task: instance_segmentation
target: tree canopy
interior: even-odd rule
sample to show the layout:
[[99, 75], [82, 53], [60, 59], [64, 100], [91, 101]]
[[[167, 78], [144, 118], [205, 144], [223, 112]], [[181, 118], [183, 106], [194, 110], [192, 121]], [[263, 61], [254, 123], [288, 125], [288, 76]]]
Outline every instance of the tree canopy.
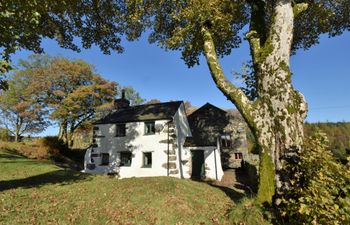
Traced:
[[[131, 22], [144, 26], [144, 29], [151, 28], [151, 33], [149, 37], [150, 42], [156, 43], [168, 49], [175, 50], [181, 50], [183, 58], [187, 65], [192, 66], [199, 63], [199, 57], [203, 52], [203, 47], [204, 41], [201, 32], [201, 27], [209, 27], [211, 32], [218, 56], [230, 55], [233, 48], [239, 47], [239, 45], [244, 38], [257, 38], [261, 45], [268, 41], [268, 37], [271, 27], [271, 22], [273, 18], [275, 1], [266, 1], [260, 0], [254, 1], [208, 0], [191, 0], [187, 1], [183, 0], [171, 1], [167, 0], [157, 1], [142, 1], [134, 0], [127, 3], [129, 10]], [[343, 0], [319, 0], [315, 1], [305, 0], [292, 1], [294, 12], [296, 16], [294, 22], [294, 35], [292, 49], [302, 48], [306, 49], [319, 42], [320, 35], [325, 33], [331, 36], [339, 35], [345, 31], [350, 31], [350, 5], [349, 1]], [[245, 31], [248, 24], [250, 32], [245, 37], [241, 31]]]
[[[111, 50], [119, 52], [124, 51], [120, 43], [124, 24], [121, 19], [123, 9], [122, 4], [114, 1], [81, 1], [77, 0], [59, 1], [52, 0], [32, 1], [10, 0], [12, 1], [0, 1], [0, 47], [1, 51], [0, 70], [0, 88], [6, 88], [6, 84], [2, 78], [7, 71], [11, 68], [10, 59], [10, 55], [18, 50], [23, 49], [29, 50], [35, 53], [41, 53], [45, 50], [41, 47], [41, 43], [44, 38], [54, 39], [61, 47], [70, 49], [76, 51], [80, 51], [80, 47], [89, 48], [94, 44], [98, 46], [104, 53], [109, 54]], [[81, 41], [81, 46], [74, 41], [76, 37]]]
[[12, 75], [10, 77], [8, 84], [8, 91], [0, 91], [0, 110], [1, 120], [0, 125], [4, 126], [15, 138], [16, 141], [19, 141], [22, 135], [26, 134], [41, 133], [49, 124], [47, 119], [48, 111], [45, 106], [45, 103], [36, 98], [37, 94], [37, 91], [33, 89], [29, 89], [28, 86], [32, 81], [33, 78], [27, 72], [25, 69], [24, 71], [19, 71]]

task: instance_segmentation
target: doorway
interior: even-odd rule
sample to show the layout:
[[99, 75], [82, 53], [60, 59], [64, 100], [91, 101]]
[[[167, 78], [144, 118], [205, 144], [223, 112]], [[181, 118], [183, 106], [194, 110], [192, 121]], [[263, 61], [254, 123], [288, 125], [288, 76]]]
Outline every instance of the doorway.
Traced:
[[193, 150], [191, 151], [192, 161], [192, 170], [191, 179], [200, 179], [204, 177], [205, 177], [205, 169], [204, 150]]

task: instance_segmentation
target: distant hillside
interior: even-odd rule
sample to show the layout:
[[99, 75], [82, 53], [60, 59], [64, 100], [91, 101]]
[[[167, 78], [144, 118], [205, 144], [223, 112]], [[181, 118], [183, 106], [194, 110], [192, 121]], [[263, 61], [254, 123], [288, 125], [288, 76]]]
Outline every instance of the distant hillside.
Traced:
[[333, 153], [335, 157], [341, 161], [342, 163], [346, 163], [346, 157], [350, 155], [350, 122], [339, 122], [335, 123], [327, 122], [322, 122], [318, 123], [306, 123], [304, 127], [305, 135], [307, 137], [311, 135], [318, 129], [322, 130], [323, 132], [327, 134], [329, 141], [330, 146], [329, 146]]

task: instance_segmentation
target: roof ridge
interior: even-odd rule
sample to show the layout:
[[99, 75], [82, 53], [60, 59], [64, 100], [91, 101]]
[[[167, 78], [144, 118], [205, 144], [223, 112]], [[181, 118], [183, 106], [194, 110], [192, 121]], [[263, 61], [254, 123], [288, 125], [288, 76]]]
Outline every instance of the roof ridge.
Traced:
[[140, 106], [155, 105], [165, 104], [172, 103], [179, 103], [184, 101], [181, 100], [177, 100], [179, 101], [170, 101], [164, 102], [154, 103], [146, 104], [148, 103], [137, 105], [135, 106]]
[[183, 104], [183, 101], [171, 101], [167, 102], [150, 104], [147, 104], [131, 106], [123, 108], [113, 111], [101, 119], [95, 122], [95, 124], [100, 123], [104, 123], [122, 121], [142, 121], [152, 119], [160, 119], [169, 118], [175, 115], [176, 111], [180, 108], [181, 104]]

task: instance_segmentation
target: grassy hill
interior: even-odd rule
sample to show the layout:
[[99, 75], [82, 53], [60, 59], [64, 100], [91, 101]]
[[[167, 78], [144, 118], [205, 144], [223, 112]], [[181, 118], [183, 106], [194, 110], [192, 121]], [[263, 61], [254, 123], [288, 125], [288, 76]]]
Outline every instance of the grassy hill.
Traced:
[[49, 161], [30, 159], [24, 157], [13, 151], [0, 150], [0, 224], [128, 224], [229, 224], [228, 214], [235, 203], [221, 190], [204, 183], [165, 177], [145, 178], [133, 178], [120, 180], [106, 176], [91, 176], [78, 173], [71, 170], [59, 168]]

